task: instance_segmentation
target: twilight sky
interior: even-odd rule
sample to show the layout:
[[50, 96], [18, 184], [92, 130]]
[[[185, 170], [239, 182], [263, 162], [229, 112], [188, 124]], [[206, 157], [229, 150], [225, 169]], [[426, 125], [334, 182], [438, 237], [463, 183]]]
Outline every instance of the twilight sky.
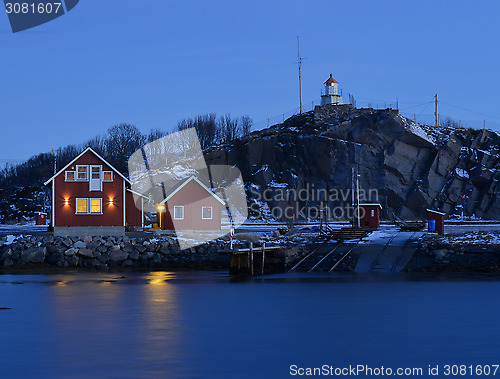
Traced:
[[180, 119], [210, 112], [221, 114], [229, 112], [236, 117], [249, 114], [258, 129], [267, 126], [267, 117], [274, 124], [298, 109], [297, 51], [296, 36], [300, 34], [301, 55], [306, 58], [303, 63], [303, 96], [305, 109], [310, 110], [313, 100], [318, 104], [323, 81], [332, 73], [345, 93], [353, 93], [359, 106], [394, 103], [398, 97], [401, 113], [423, 120], [432, 120], [434, 92], [439, 94], [441, 114], [479, 127], [485, 118], [487, 127], [500, 131], [499, 87], [500, 48], [499, 2], [482, 0], [356, 1], [272, 1], [80, 0], [79, 4], [69, 13], [53, 21], [29, 30], [12, 34], [3, 5], [0, 16], [1, 75], [0, 108], [0, 165], [7, 160], [22, 160], [55, 147], [79, 143], [105, 132], [108, 127], [122, 122], [133, 123], [145, 132], [153, 128], [172, 131]]

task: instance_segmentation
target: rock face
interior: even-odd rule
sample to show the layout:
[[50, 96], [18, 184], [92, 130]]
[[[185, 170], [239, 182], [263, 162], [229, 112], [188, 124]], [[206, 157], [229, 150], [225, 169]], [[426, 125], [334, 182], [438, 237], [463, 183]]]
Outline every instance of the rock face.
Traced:
[[418, 124], [402, 116], [395, 110], [354, 109], [349, 105], [338, 106], [329, 105], [318, 107], [313, 111], [288, 119], [283, 123], [252, 134], [228, 146], [223, 146], [209, 150], [206, 154], [207, 163], [234, 165], [241, 169], [250, 204], [250, 215], [286, 219], [285, 210], [289, 207], [288, 218], [313, 218], [308, 209], [319, 209], [322, 199], [331, 211], [351, 203], [352, 169], [359, 168], [361, 202], [377, 202], [382, 204], [382, 218], [418, 219], [424, 217], [427, 208], [434, 208], [450, 214], [460, 214], [463, 210], [465, 215], [494, 219], [500, 218], [500, 201], [498, 197], [500, 138], [496, 131], [443, 127], [436, 128]]

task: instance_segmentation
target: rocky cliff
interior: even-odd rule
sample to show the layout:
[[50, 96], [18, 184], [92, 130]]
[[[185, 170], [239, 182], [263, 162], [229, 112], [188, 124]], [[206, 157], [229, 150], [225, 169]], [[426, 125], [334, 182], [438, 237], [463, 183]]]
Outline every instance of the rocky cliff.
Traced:
[[[305, 218], [313, 216], [307, 213], [308, 208], [318, 208], [322, 201], [331, 209], [351, 204], [353, 181], [353, 168], [359, 175], [361, 202], [377, 202], [382, 204], [382, 218], [418, 219], [424, 217], [426, 208], [441, 210], [450, 215], [461, 214], [488, 219], [500, 219], [500, 202], [498, 194], [500, 135], [493, 131], [462, 128], [432, 127], [418, 124], [400, 114], [395, 110], [354, 109], [349, 105], [337, 106], [317, 106], [315, 110], [289, 119], [282, 123], [254, 133], [232, 144], [211, 149], [206, 154], [207, 163], [236, 165], [242, 172], [251, 206], [251, 215], [278, 218]], [[287, 208], [292, 210], [285, 215], [282, 211]]]

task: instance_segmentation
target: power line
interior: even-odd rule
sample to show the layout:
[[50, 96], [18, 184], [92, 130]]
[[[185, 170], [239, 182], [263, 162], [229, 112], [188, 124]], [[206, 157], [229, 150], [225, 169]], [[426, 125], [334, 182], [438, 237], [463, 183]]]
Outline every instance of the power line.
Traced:
[[458, 106], [456, 106], [446, 102], [440, 101], [443, 104], [459, 109], [467, 111], [473, 113], [485, 116], [496, 119], [500, 120], [500, 117], [496, 116], [489, 115], [484, 113], [475, 111], [465, 108]]

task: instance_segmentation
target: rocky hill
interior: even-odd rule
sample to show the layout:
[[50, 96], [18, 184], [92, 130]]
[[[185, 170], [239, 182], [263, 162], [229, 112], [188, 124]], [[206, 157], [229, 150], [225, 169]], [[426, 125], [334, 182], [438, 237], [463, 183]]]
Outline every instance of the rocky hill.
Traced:
[[[349, 105], [337, 106], [317, 106], [315, 110], [289, 119], [282, 123], [252, 134], [225, 146], [210, 149], [206, 154], [207, 163], [236, 165], [242, 172], [253, 215], [260, 214], [267, 217], [282, 218], [279, 210], [295, 209], [287, 215], [296, 218], [309, 217], [303, 209], [318, 207], [323, 199], [330, 209], [351, 203], [353, 168], [359, 172], [361, 201], [381, 203], [383, 218], [418, 219], [424, 217], [426, 208], [442, 210], [450, 215], [461, 214], [488, 219], [500, 219], [500, 205], [498, 181], [500, 177], [499, 167], [500, 135], [494, 131], [463, 128], [433, 127], [418, 124], [399, 114], [397, 110], [354, 109]], [[299, 190], [308, 196], [297, 196]]]

